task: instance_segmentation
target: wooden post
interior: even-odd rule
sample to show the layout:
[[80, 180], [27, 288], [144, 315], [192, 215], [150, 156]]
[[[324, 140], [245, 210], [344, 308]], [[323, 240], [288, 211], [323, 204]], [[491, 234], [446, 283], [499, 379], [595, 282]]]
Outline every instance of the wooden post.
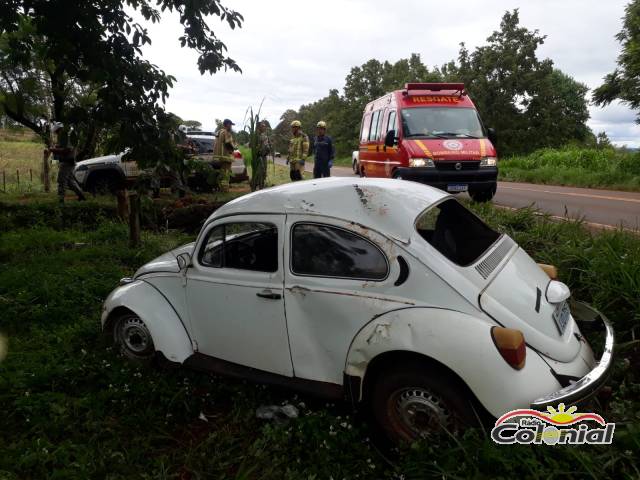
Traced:
[[129, 207], [127, 195], [127, 191], [123, 189], [116, 192], [117, 202], [117, 209], [119, 218], [123, 221], [126, 221], [129, 214]]
[[30, 181], [32, 184], [33, 182], [33, 176], [32, 169], [29, 169]]
[[4, 169], [2, 173], [3, 181], [3, 191], [6, 192], [6, 172]]
[[20, 183], [20, 179], [19, 170], [16, 170], [16, 174], [17, 184], [19, 187]]
[[43, 154], [43, 172], [42, 170], [44, 190], [47, 194], [50, 190], [50, 170], [49, 153], [46, 149]]
[[140, 239], [140, 198], [138, 192], [134, 192], [130, 194], [130, 201], [129, 226], [130, 236], [129, 241], [130, 247], [134, 248], [139, 246], [141, 242]]

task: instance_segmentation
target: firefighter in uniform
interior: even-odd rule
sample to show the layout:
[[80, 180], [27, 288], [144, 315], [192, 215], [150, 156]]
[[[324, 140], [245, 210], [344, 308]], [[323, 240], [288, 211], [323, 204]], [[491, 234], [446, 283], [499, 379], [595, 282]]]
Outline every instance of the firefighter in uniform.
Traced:
[[317, 134], [313, 140], [313, 144], [314, 168], [313, 172], [314, 178], [330, 177], [330, 171], [335, 155], [335, 148], [331, 137], [326, 134], [326, 123], [320, 120], [317, 124]]
[[213, 158], [221, 163], [220, 173], [220, 179], [219, 183], [221, 192], [225, 192], [229, 190], [229, 186], [231, 174], [231, 166], [233, 162], [233, 152], [237, 149], [237, 145], [233, 136], [232, 130], [232, 126], [235, 125], [230, 119], [225, 119], [223, 122], [223, 128], [219, 130], [213, 150]]
[[304, 165], [309, 151], [309, 141], [308, 137], [301, 129], [301, 121], [295, 120], [291, 123], [292, 135], [293, 135], [289, 143], [289, 148], [287, 160], [290, 166], [290, 177], [292, 181], [296, 181], [303, 180]]
[[80, 202], [86, 199], [74, 175], [76, 152], [75, 140], [76, 136], [74, 130], [65, 128], [63, 124], [59, 122], [55, 122], [50, 128], [56, 137], [55, 145], [45, 152], [54, 154], [54, 159], [58, 160], [59, 166], [57, 181], [57, 191], [60, 204], [64, 203], [65, 192], [67, 188], [73, 190], [76, 194]]

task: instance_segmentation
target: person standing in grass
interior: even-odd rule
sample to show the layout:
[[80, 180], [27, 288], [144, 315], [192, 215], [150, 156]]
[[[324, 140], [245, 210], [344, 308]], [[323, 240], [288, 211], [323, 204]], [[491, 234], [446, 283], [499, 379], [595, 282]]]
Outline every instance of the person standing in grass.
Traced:
[[291, 124], [292, 133], [293, 135], [289, 143], [289, 148], [287, 161], [290, 167], [290, 177], [292, 181], [296, 181], [303, 180], [304, 164], [309, 152], [309, 141], [308, 137], [301, 129], [301, 122], [295, 119]]
[[229, 186], [231, 174], [231, 165], [233, 161], [233, 152], [237, 149], [237, 145], [233, 136], [232, 130], [232, 126], [235, 125], [230, 119], [225, 119], [223, 122], [223, 128], [218, 131], [217, 138], [213, 150], [213, 158], [221, 163], [220, 173], [220, 179], [219, 183], [221, 192], [225, 192], [229, 190]]
[[67, 188], [75, 192], [80, 202], [86, 199], [74, 175], [75, 162], [76, 158], [76, 150], [75, 143], [76, 135], [73, 129], [65, 128], [64, 124], [59, 122], [55, 122], [50, 129], [55, 136], [55, 145], [45, 150], [45, 153], [53, 153], [54, 157], [59, 163], [57, 182], [57, 192], [60, 204], [64, 203], [65, 192]]
[[314, 138], [313, 143], [314, 167], [313, 174], [315, 179], [316, 178], [330, 177], [330, 171], [335, 155], [335, 148], [332, 140], [330, 136], [326, 135], [326, 123], [320, 120], [317, 124], [317, 134]]

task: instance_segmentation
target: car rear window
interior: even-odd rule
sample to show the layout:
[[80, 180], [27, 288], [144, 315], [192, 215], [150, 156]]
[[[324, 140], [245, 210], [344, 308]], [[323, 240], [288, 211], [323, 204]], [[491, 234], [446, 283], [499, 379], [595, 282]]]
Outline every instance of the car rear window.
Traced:
[[417, 231], [424, 239], [449, 260], [461, 266], [467, 266], [478, 260], [499, 238], [500, 234], [489, 227], [476, 216], [457, 201], [450, 199], [435, 206], [422, 213], [418, 218], [416, 224]]

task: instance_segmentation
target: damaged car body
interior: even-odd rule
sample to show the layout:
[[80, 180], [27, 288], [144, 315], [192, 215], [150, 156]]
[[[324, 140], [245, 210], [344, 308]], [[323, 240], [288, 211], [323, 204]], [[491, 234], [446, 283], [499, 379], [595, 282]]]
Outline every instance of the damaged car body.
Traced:
[[[365, 404], [387, 435], [394, 441], [410, 441], [440, 428], [455, 429], [475, 424], [480, 412], [495, 418], [512, 409], [581, 402], [597, 392], [607, 377], [612, 360], [613, 331], [607, 319], [588, 305], [571, 301], [569, 289], [555, 278], [554, 268], [538, 265], [508, 235], [495, 232], [449, 194], [417, 183], [382, 179], [333, 178], [298, 182], [245, 195], [218, 209], [205, 223], [196, 241], [167, 253], [144, 266], [112, 292], [103, 305], [102, 322], [126, 357], [148, 362], [159, 353], [171, 362]], [[605, 333], [602, 357], [598, 361], [577, 323], [601, 327]]]

